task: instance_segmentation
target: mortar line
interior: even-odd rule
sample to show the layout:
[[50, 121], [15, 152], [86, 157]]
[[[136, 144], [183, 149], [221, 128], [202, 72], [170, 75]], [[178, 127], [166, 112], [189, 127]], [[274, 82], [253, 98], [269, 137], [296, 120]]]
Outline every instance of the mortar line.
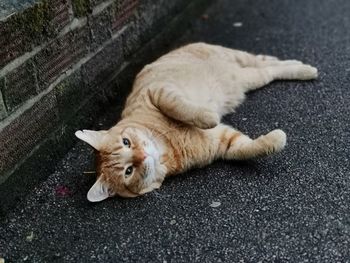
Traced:
[[114, 0], [109, 0], [104, 2], [103, 2], [94, 7], [92, 11], [92, 15], [95, 16], [99, 14], [115, 2]]

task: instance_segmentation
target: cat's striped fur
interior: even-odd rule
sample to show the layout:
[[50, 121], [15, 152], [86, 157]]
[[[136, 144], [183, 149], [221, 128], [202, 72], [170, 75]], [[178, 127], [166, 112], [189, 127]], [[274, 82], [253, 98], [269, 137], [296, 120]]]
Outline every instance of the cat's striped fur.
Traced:
[[274, 130], [256, 139], [252, 139], [231, 127], [220, 123], [220, 119], [223, 115], [233, 111], [245, 98], [245, 93], [263, 86], [276, 79], [294, 79], [305, 80], [317, 78], [317, 69], [295, 60], [281, 61], [274, 57], [261, 55], [257, 56], [244, 52], [202, 43], [196, 43], [180, 48], [165, 55], [143, 69], [137, 76], [132, 91], [127, 100], [121, 121], [107, 131], [78, 131], [76, 135], [97, 149], [97, 167], [98, 179], [87, 195], [90, 201], [99, 201], [114, 195], [134, 197], [160, 187], [166, 176], [177, 174], [196, 166], [204, 166], [219, 158], [240, 160], [263, 156], [280, 151], [286, 145], [286, 134], [281, 130]]

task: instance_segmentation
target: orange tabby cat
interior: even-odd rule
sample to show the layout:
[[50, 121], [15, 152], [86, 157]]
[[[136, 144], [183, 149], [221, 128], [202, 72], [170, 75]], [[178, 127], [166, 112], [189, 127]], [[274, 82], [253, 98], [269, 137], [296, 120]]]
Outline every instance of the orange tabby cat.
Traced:
[[246, 92], [262, 87], [274, 80], [285, 79], [309, 80], [317, 78], [317, 69], [296, 60], [281, 61], [274, 57], [262, 55], [257, 56], [244, 52], [197, 42], [178, 49], [163, 56], [153, 63], [144, 67], [137, 76], [132, 91], [127, 100], [121, 121], [109, 130], [97, 131], [82, 130], [76, 132], [76, 136], [89, 144], [97, 150], [97, 180], [87, 194], [88, 200], [94, 202], [103, 200], [111, 196], [135, 197], [144, 194], [160, 187], [165, 177], [183, 172], [188, 169], [209, 164], [216, 159], [240, 160], [258, 157], [281, 151], [286, 143], [286, 134], [281, 130], [274, 130], [256, 139], [252, 139], [231, 127], [220, 123], [220, 117], [231, 112], [244, 100]]

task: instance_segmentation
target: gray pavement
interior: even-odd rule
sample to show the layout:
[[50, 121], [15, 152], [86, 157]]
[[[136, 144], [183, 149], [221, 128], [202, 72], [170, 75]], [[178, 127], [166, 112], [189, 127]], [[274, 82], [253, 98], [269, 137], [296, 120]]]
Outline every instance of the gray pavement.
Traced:
[[282, 128], [288, 135], [288, 144], [286, 150], [275, 156], [248, 162], [217, 162], [203, 169], [197, 169], [167, 180], [160, 190], [136, 199], [115, 198], [98, 204], [87, 203], [86, 193], [94, 180], [93, 175], [85, 172], [93, 170], [93, 151], [84, 144], [78, 143], [57, 166], [56, 172], [30, 194], [25, 201], [0, 221], [0, 256], [9, 262], [261, 262], [350, 262], [350, 175], [349, 171], [350, 111], [350, 0], [219, 0], [207, 10], [206, 15], [196, 20], [187, 33], [177, 44], [193, 41], [202, 41], [219, 44], [256, 53], [266, 53], [286, 59], [298, 59], [316, 66], [320, 73], [319, 79], [311, 82], [276, 82], [263, 89], [250, 94], [246, 102], [233, 114], [225, 117], [225, 121], [254, 137], [276, 128]]

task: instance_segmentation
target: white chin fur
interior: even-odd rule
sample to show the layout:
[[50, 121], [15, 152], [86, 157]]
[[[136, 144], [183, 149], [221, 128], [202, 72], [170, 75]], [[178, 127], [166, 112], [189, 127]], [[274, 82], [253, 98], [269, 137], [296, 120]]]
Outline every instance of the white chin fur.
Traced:
[[146, 167], [144, 183], [147, 185], [149, 185], [156, 179], [155, 172], [155, 161], [153, 157], [152, 156], [148, 156], [144, 161]]
[[144, 149], [147, 155], [151, 156], [153, 159], [158, 160], [159, 160], [159, 153], [154, 144], [152, 143], [154, 142], [148, 142], [147, 146]]
[[146, 168], [144, 180], [144, 183], [147, 187], [151, 185], [156, 181], [157, 173], [157, 168], [160, 163], [160, 149], [158, 149], [158, 145], [150, 138], [146, 134], [142, 133], [143, 134], [139, 134], [141, 141], [142, 139], [145, 143], [144, 150], [147, 156], [147, 157], [144, 161]]

